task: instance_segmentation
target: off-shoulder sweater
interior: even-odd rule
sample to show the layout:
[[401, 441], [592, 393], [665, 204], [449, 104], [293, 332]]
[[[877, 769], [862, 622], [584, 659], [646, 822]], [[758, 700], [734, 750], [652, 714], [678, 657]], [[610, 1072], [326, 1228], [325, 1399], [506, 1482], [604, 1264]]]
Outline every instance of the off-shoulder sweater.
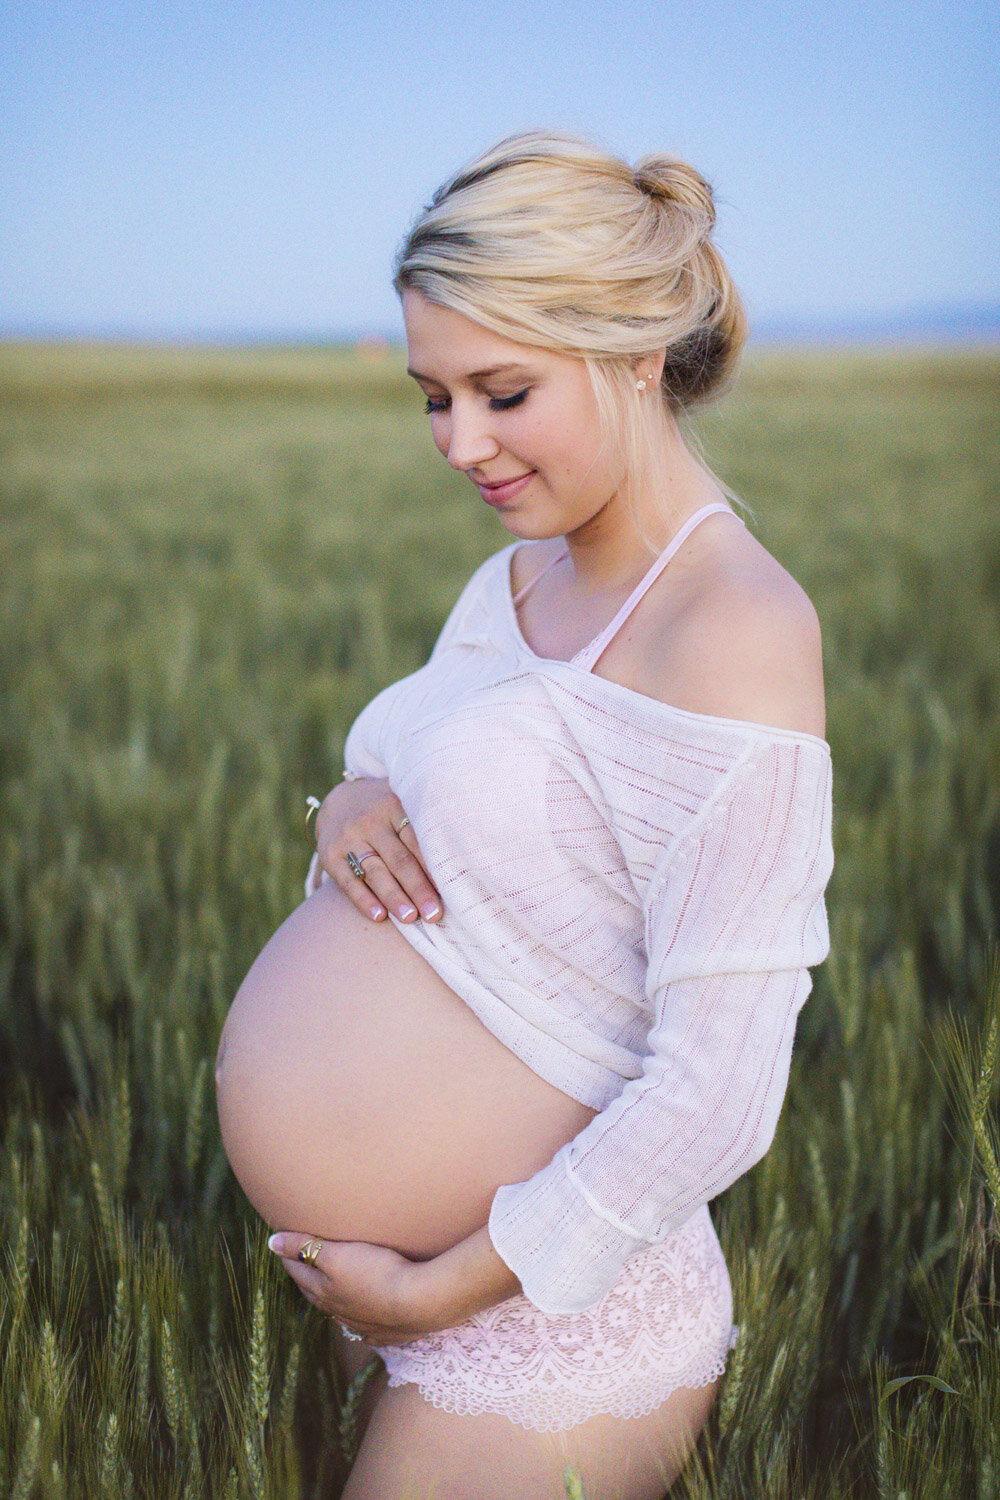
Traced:
[[534, 1304], [548, 1314], [570, 1313], [594, 1304], [614, 1284], [628, 1255], [662, 1239], [758, 1161], [771, 1143], [786, 1088], [796, 1017], [812, 985], [808, 971], [829, 951], [824, 892], [832, 868], [830, 755], [826, 742], [808, 734], [681, 710], [593, 674], [592, 667], [644, 585], [592, 645], [570, 661], [539, 657], [522, 636], [509, 580], [514, 543], [486, 561], [464, 588], [425, 667], [380, 692], [351, 727], [344, 756], [349, 777], [387, 777], [410, 818], [445, 911], [439, 924], [394, 924], [490, 1031], [542, 1078], [600, 1113], [531, 1179], [498, 1189], [487, 1225], [492, 1243]]

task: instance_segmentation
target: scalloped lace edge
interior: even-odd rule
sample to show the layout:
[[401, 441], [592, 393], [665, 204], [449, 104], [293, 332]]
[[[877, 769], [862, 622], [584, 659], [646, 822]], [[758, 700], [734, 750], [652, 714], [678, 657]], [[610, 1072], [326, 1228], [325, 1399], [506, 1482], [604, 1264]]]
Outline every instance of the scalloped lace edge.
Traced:
[[647, 1371], [624, 1392], [610, 1394], [606, 1392], [574, 1393], [575, 1399], [567, 1399], [567, 1391], [557, 1392], [557, 1401], [547, 1401], [536, 1392], [526, 1393], [518, 1400], [509, 1393], [506, 1399], [464, 1389], [450, 1390], [437, 1381], [433, 1382], [401, 1374], [390, 1374], [388, 1383], [391, 1388], [414, 1383], [422, 1397], [436, 1408], [458, 1415], [496, 1414], [528, 1430], [543, 1432], [563, 1431], [579, 1425], [595, 1415], [608, 1415], [621, 1419], [639, 1418], [651, 1414], [678, 1389], [699, 1389], [713, 1383], [724, 1374], [729, 1350], [735, 1342], [735, 1328], [727, 1351], [715, 1359], [707, 1370], [694, 1370], [663, 1380], [659, 1371]]

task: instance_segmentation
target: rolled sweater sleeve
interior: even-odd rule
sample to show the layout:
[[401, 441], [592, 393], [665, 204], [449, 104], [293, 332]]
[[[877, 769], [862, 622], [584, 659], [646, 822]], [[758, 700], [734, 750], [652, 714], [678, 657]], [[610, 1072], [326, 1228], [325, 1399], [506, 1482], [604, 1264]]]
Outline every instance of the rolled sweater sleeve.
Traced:
[[527, 1181], [498, 1189], [489, 1218], [489, 1235], [499, 1255], [518, 1277], [529, 1300], [547, 1314], [574, 1313], [594, 1304], [615, 1284], [629, 1255], [661, 1240], [762, 1158], [773, 1138], [786, 1088], [797, 1015], [811, 987], [809, 967], [822, 961], [830, 947], [823, 894], [832, 868], [829, 752], [821, 740], [780, 735], [749, 742], [719, 785], [658, 859], [644, 895], [649, 1033], [642, 1073], [544, 1168]]

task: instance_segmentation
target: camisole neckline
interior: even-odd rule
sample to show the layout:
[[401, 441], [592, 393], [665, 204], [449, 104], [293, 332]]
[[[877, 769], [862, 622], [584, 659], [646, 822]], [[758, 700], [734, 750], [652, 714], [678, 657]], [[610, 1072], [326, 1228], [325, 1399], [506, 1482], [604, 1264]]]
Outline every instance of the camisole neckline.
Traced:
[[[743, 524], [742, 520], [730, 506], [717, 502], [694, 513], [674, 536], [612, 620], [590, 643], [569, 659], [542, 656], [531, 647], [521, 630], [515, 600], [520, 600], [546, 572], [566, 555], [565, 551], [557, 555], [523, 588], [515, 593], [512, 586], [510, 567], [513, 554], [522, 543], [515, 543], [496, 556], [503, 559], [502, 576], [502, 592], [515, 640], [520, 650], [541, 668], [578, 670], [593, 677], [593, 667], [607, 645], [646, 591], [660, 574], [697, 525], [710, 513], [727, 512]], [[830, 755], [830, 746], [827, 740], [810, 732], [772, 725], [756, 721], [709, 714], [679, 707], [666, 701], [643, 694], [607, 678], [600, 678], [601, 685], [614, 695], [642, 699], [645, 704], [669, 716], [707, 725], [724, 726], [769, 737], [814, 744]]]

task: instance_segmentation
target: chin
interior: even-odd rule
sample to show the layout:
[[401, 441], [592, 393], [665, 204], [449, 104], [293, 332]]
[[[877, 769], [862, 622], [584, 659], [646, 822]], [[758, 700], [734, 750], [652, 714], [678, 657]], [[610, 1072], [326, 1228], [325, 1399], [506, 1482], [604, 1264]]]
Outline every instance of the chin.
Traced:
[[566, 527], [553, 520], [547, 522], [543, 519], [517, 514], [513, 509], [509, 512], [497, 511], [497, 517], [504, 529], [519, 540], [530, 541], [548, 540], [565, 535]]

